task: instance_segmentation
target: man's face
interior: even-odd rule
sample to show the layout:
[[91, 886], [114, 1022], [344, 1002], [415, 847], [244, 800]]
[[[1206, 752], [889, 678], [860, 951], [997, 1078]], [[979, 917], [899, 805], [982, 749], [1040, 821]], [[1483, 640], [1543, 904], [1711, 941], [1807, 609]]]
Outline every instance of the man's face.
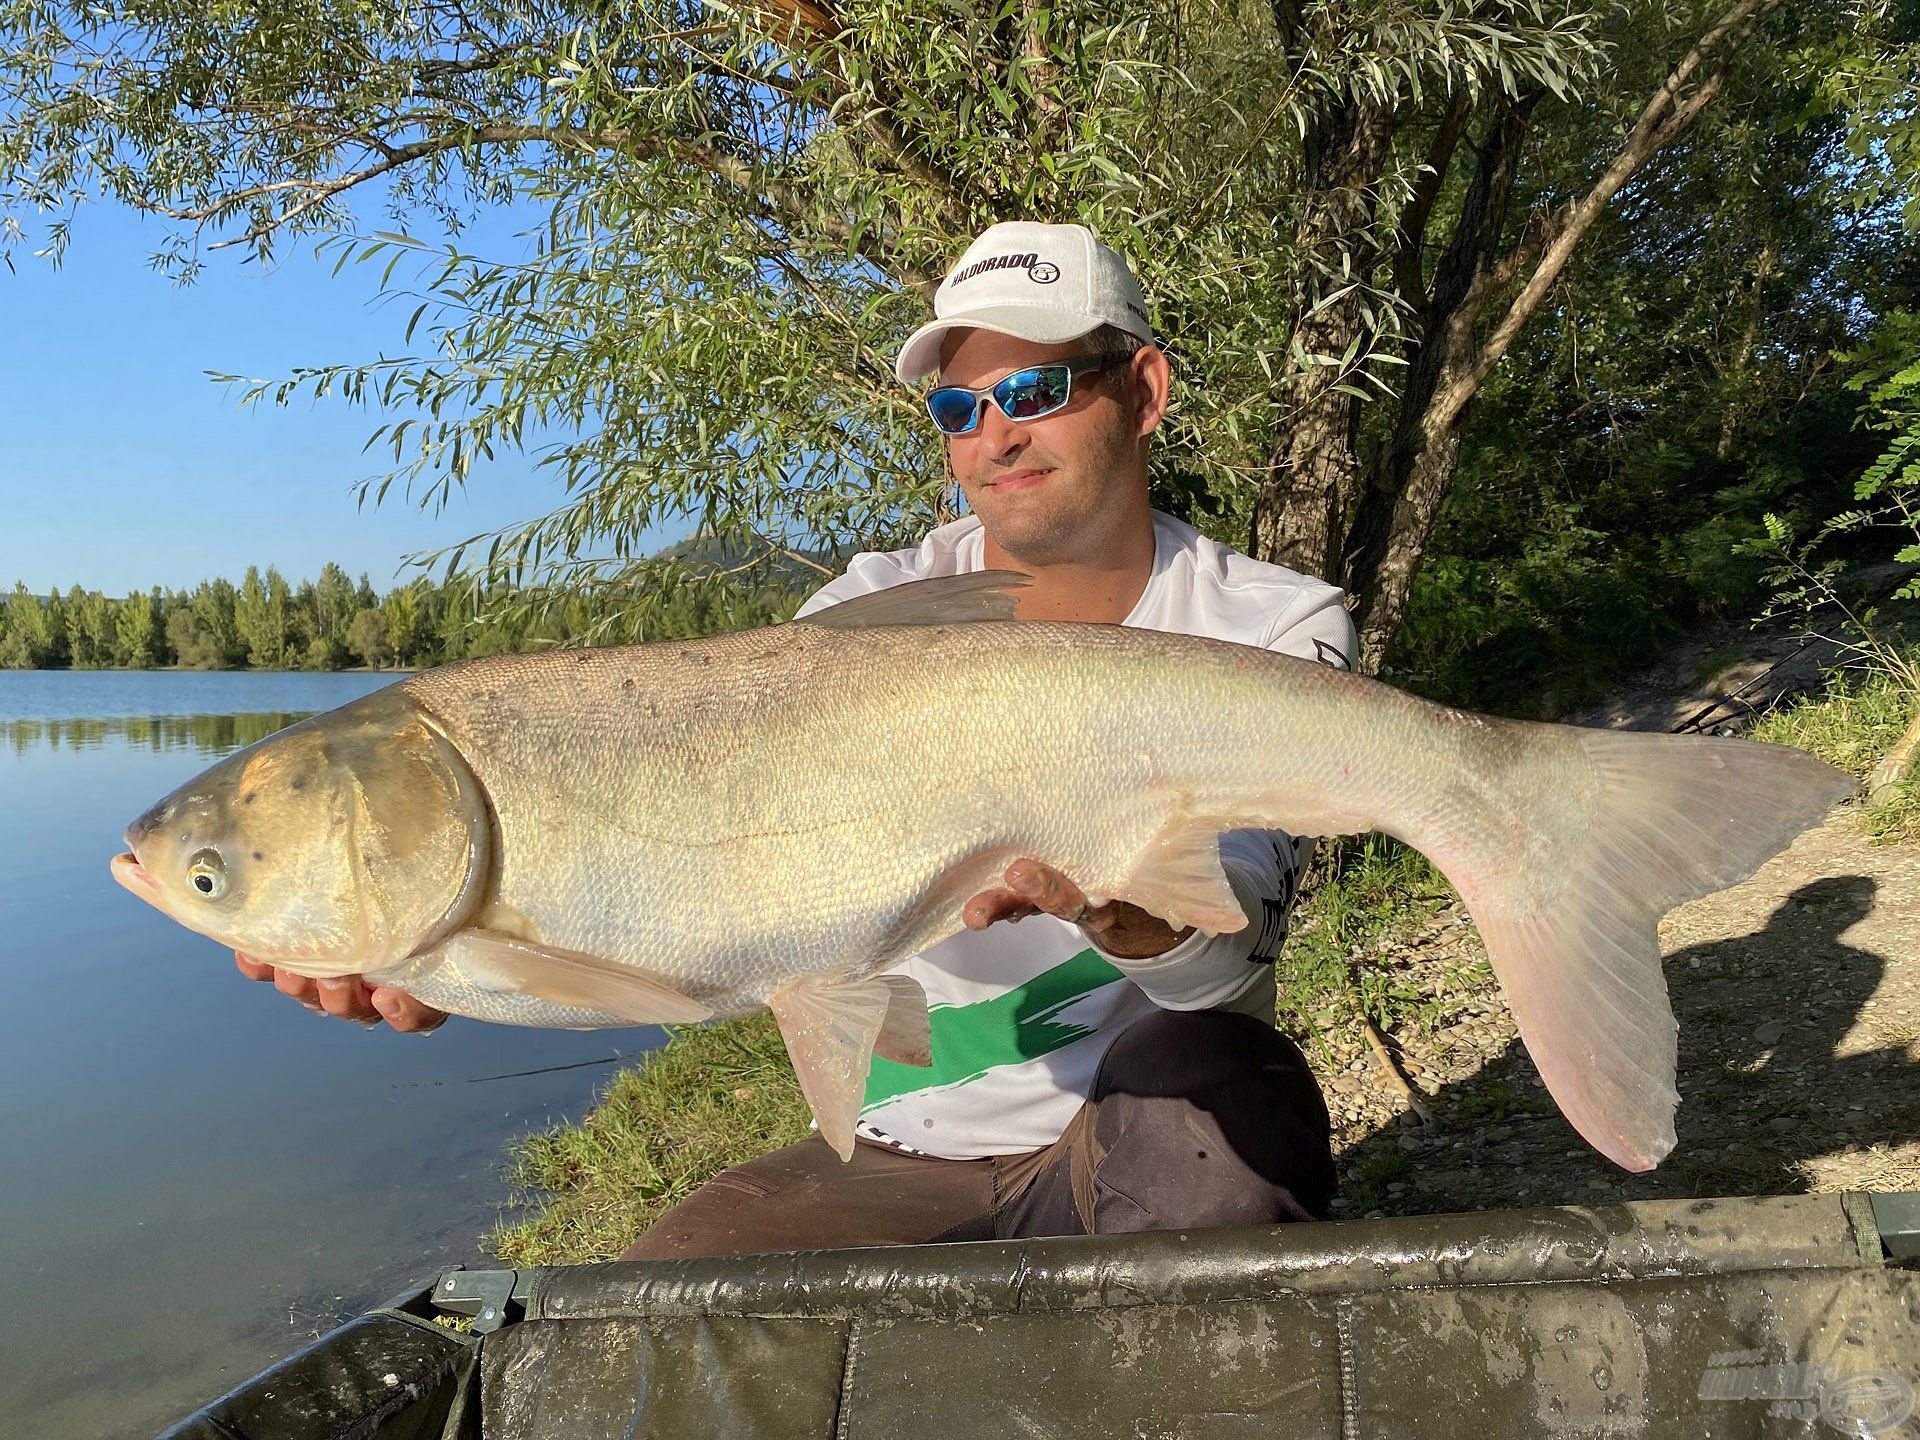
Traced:
[[[991, 400], [984, 405], [973, 432], [946, 438], [953, 472], [991, 539], [1011, 557], [1032, 566], [1082, 558], [1089, 544], [1099, 542], [1124, 506], [1130, 490], [1144, 487], [1145, 437], [1160, 417], [1151, 382], [1119, 365], [1106, 372], [1076, 376], [1069, 405], [1049, 415], [1028, 421], [1011, 421]], [[941, 383], [982, 390], [1017, 369], [1089, 353], [1087, 340], [1045, 345], [977, 329], [956, 330], [943, 349]]]

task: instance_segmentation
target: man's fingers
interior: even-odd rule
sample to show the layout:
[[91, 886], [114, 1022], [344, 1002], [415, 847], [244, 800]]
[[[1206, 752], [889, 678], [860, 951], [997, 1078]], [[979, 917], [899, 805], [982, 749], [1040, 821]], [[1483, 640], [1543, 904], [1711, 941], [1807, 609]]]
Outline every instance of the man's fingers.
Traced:
[[1117, 902], [1110, 902], [1091, 907], [1084, 891], [1060, 871], [1033, 860], [1017, 860], [1007, 868], [1006, 877], [1009, 885], [1039, 910], [1076, 923], [1095, 934], [1110, 928], [1118, 916]]
[[1004, 874], [1008, 886], [1038, 909], [1063, 918], [1070, 918], [1082, 910], [1087, 901], [1083, 891], [1058, 870], [1033, 860], [1023, 859], [1011, 863]]
[[425, 1005], [404, 991], [389, 987], [376, 987], [371, 991], [370, 1002], [379, 1015], [396, 1031], [411, 1033], [429, 1033], [438, 1028], [448, 1018], [446, 1013]]
[[1013, 861], [1003, 874], [1008, 888], [982, 891], [967, 902], [962, 911], [963, 924], [978, 931], [1000, 920], [1014, 920], [1030, 914], [1044, 913], [1075, 922], [1090, 932], [1099, 933], [1108, 930], [1117, 922], [1121, 907], [1117, 901], [1090, 907], [1086, 896], [1079, 886], [1058, 870], [1029, 858]]
[[376, 1027], [383, 1019], [397, 1031], [428, 1034], [448, 1018], [446, 1013], [425, 1005], [400, 989], [369, 986], [361, 975], [317, 980], [271, 966], [236, 951], [236, 963], [242, 974], [253, 980], [273, 983], [276, 989], [313, 1011]]
[[1111, 902], [1086, 910], [1084, 914], [1065, 917], [1073, 920], [1084, 930], [1094, 934], [1099, 934], [1108, 931], [1117, 923], [1120, 914], [1119, 902]]
[[995, 889], [981, 892], [968, 901], [962, 911], [963, 922], [969, 929], [982, 930], [1001, 920], [1014, 920], [1040, 912], [1025, 899], [1011, 890]]
[[365, 985], [357, 976], [317, 980], [282, 969], [276, 969], [271, 977], [275, 988], [314, 1012], [363, 1022], [378, 1022], [379, 1016], [369, 1002]]
[[284, 969], [275, 969], [272, 980], [276, 989], [310, 1009], [321, 1010], [315, 980]]
[[325, 1012], [336, 1017], [364, 1022], [376, 1022], [381, 1018], [371, 1003], [368, 988], [359, 976], [325, 978], [316, 982], [319, 1002]]
[[255, 981], [269, 982], [275, 979], [275, 968], [270, 964], [254, 960], [243, 953], [235, 952], [236, 963], [242, 974]]

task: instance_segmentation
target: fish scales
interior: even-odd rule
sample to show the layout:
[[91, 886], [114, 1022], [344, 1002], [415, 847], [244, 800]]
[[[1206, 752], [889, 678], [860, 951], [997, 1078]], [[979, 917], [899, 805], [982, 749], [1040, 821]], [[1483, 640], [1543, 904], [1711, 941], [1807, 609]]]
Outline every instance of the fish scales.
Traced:
[[1133, 864], [1176, 811], [1317, 834], [1369, 791], [1388, 806], [1419, 782], [1405, 774], [1406, 738], [1394, 723], [1356, 724], [1352, 678], [1310, 663], [1216, 642], [1069, 625], [1023, 624], [852, 632], [805, 626], [699, 642], [481, 660], [405, 680], [401, 688], [440, 722], [491, 798], [502, 841], [497, 894], [555, 944], [635, 961], [702, 987], [702, 997], [752, 1008], [789, 976], [835, 966], [865, 974], [904, 958], [895, 935], [918, 897], [956, 867], [1015, 851], [1057, 865], [1099, 893], [1121, 894]]

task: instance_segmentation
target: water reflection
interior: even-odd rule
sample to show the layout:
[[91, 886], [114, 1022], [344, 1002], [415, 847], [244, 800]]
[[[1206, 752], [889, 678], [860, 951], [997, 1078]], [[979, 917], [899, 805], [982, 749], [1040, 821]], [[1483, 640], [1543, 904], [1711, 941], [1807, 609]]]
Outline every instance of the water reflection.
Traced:
[[0, 721], [0, 733], [14, 753], [22, 755], [36, 748], [87, 750], [120, 743], [156, 753], [186, 751], [213, 758], [253, 743], [315, 712], [309, 711], [264, 711], [233, 714], [197, 714], [99, 717], [91, 716], [32, 717]]

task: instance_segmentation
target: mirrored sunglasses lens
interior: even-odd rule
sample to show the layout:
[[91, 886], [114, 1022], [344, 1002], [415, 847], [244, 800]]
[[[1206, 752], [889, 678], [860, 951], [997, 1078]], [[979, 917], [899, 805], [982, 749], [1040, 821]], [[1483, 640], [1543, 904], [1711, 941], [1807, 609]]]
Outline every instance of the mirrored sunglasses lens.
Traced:
[[1048, 366], [1017, 372], [995, 385], [993, 392], [995, 400], [1011, 420], [1038, 418], [1059, 408], [1066, 403], [1069, 393], [1070, 375], [1065, 366]]
[[947, 434], [963, 433], [971, 429], [977, 417], [979, 402], [976, 396], [968, 390], [956, 388], [934, 390], [926, 397], [930, 415], [938, 429]]

